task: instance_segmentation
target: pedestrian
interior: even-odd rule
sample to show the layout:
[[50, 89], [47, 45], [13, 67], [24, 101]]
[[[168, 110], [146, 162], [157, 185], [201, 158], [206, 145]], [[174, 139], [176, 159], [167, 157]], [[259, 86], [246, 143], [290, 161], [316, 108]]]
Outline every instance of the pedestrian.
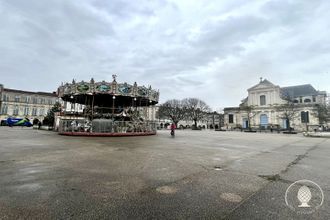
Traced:
[[38, 123], [38, 130], [40, 130], [42, 124], [40, 120]]
[[273, 126], [271, 124], [270, 129], [271, 133], [273, 133]]
[[172, 123], [170, 127], [171, 131], [171, 136], [175, 136], [175, 131], [176, 127], [175, 123]]

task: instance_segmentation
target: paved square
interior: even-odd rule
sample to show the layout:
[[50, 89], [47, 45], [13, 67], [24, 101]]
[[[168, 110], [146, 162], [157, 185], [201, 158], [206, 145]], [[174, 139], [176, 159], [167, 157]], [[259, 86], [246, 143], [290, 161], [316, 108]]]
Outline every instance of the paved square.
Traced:
[[[0, 219], [156, 219], [189, 219], [193, 218], [206, 219], [304, 219], [309, 218], [330, 219], [330, 199], [330, 139], [322, 138], [307, 138], [299, 135], [206, 131], [176, 131], [176, 138], [171, 138], [168, 131], [159, 131], [156, 136], [107, 138], [89, 137], [75, 137], [61, 136], [56, 133], [16, 127], [12, 128], [0, 127]], [[285, 189], [293, 182], [300, 179], [309, 179], [320, 184], [325, 194], [325, 204], [316, 212], [309, 216], [298, 215], [286, 207], [284, 200]]]

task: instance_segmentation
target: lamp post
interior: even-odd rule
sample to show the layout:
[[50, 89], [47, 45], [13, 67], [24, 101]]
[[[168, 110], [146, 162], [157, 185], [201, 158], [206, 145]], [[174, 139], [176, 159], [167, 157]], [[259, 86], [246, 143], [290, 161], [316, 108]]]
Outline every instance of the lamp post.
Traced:
[[91, 105], [92, 116], [91, 114], [92, 121], [94, 118], [93, 119], [94, 115], [94, 92], [92, 95], [92, 105], [91, 103], [92, 107]]
[[150, 119], [152, 119], [149, 121], [153, 121], [153, 109], [151, 105], [152, 101], [150, 99], [149, 102], [149, 108], [151, 112], [150, 117], [151, 115]]
[[72, 108], [74, 107], [73, 104], [73, 100], [74, 98], [72, 94], [70, 97], [71, 100], [70, 105], [71, 109], [71, 113], [73, 113], [74, 109]]
[[135, 96], [134, 99], [133, 98], [134, 102], [133, 108], [135, 105], [135, 110], [137, 110], [137, 102], [136, 104], [137, 98]]
[[116, 97], [114, 96], [111, 98], [113, 99], [112, 106], [112, 120], [114, 117], [114, 105]]

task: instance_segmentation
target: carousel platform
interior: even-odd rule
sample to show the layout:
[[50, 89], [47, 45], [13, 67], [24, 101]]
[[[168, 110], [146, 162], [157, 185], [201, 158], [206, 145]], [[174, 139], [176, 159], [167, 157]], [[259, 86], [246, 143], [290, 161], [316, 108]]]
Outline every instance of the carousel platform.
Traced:
[[136, 132], [118, 133], [104, 133], [80, 132], [59, 132], [60, 135], [73, 136], [81, 136], [98, 137], [119, 137], [136, 136], [143, 136], [156, 135], [156, 132], [152, 131], [150, 132]]

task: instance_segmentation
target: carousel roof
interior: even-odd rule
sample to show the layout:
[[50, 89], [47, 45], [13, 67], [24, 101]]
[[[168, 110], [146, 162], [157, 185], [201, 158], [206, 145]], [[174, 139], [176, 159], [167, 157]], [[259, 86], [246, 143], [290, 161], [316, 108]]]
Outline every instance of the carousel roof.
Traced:
[[147, 87], [143, 86], [138, 86], [136, 82], [132, 85], [125, 82], [123, 83], [118, 83], [114, 74], [112, 82], [100, 81], [102, 82], [95, 82], [93, 78], [88, 82], [80, 81], [82, 82], [76, 82], [73, 79], [72, 83], [68, 83], [62, 84], [58, 89], [58, 93], [59, 97], [66, 101], [84, 104], [89, 100], [93, 99], [96, 103], [95, 104], [103, 103], [103, 104], [114, 98], [116, 99], [116, 103], [126, 102], [131, 103], [133, 100], [146, 105], [154, 105], [158, 103], [159, 97], [159, 91], [153, 90], [151, 86]]

